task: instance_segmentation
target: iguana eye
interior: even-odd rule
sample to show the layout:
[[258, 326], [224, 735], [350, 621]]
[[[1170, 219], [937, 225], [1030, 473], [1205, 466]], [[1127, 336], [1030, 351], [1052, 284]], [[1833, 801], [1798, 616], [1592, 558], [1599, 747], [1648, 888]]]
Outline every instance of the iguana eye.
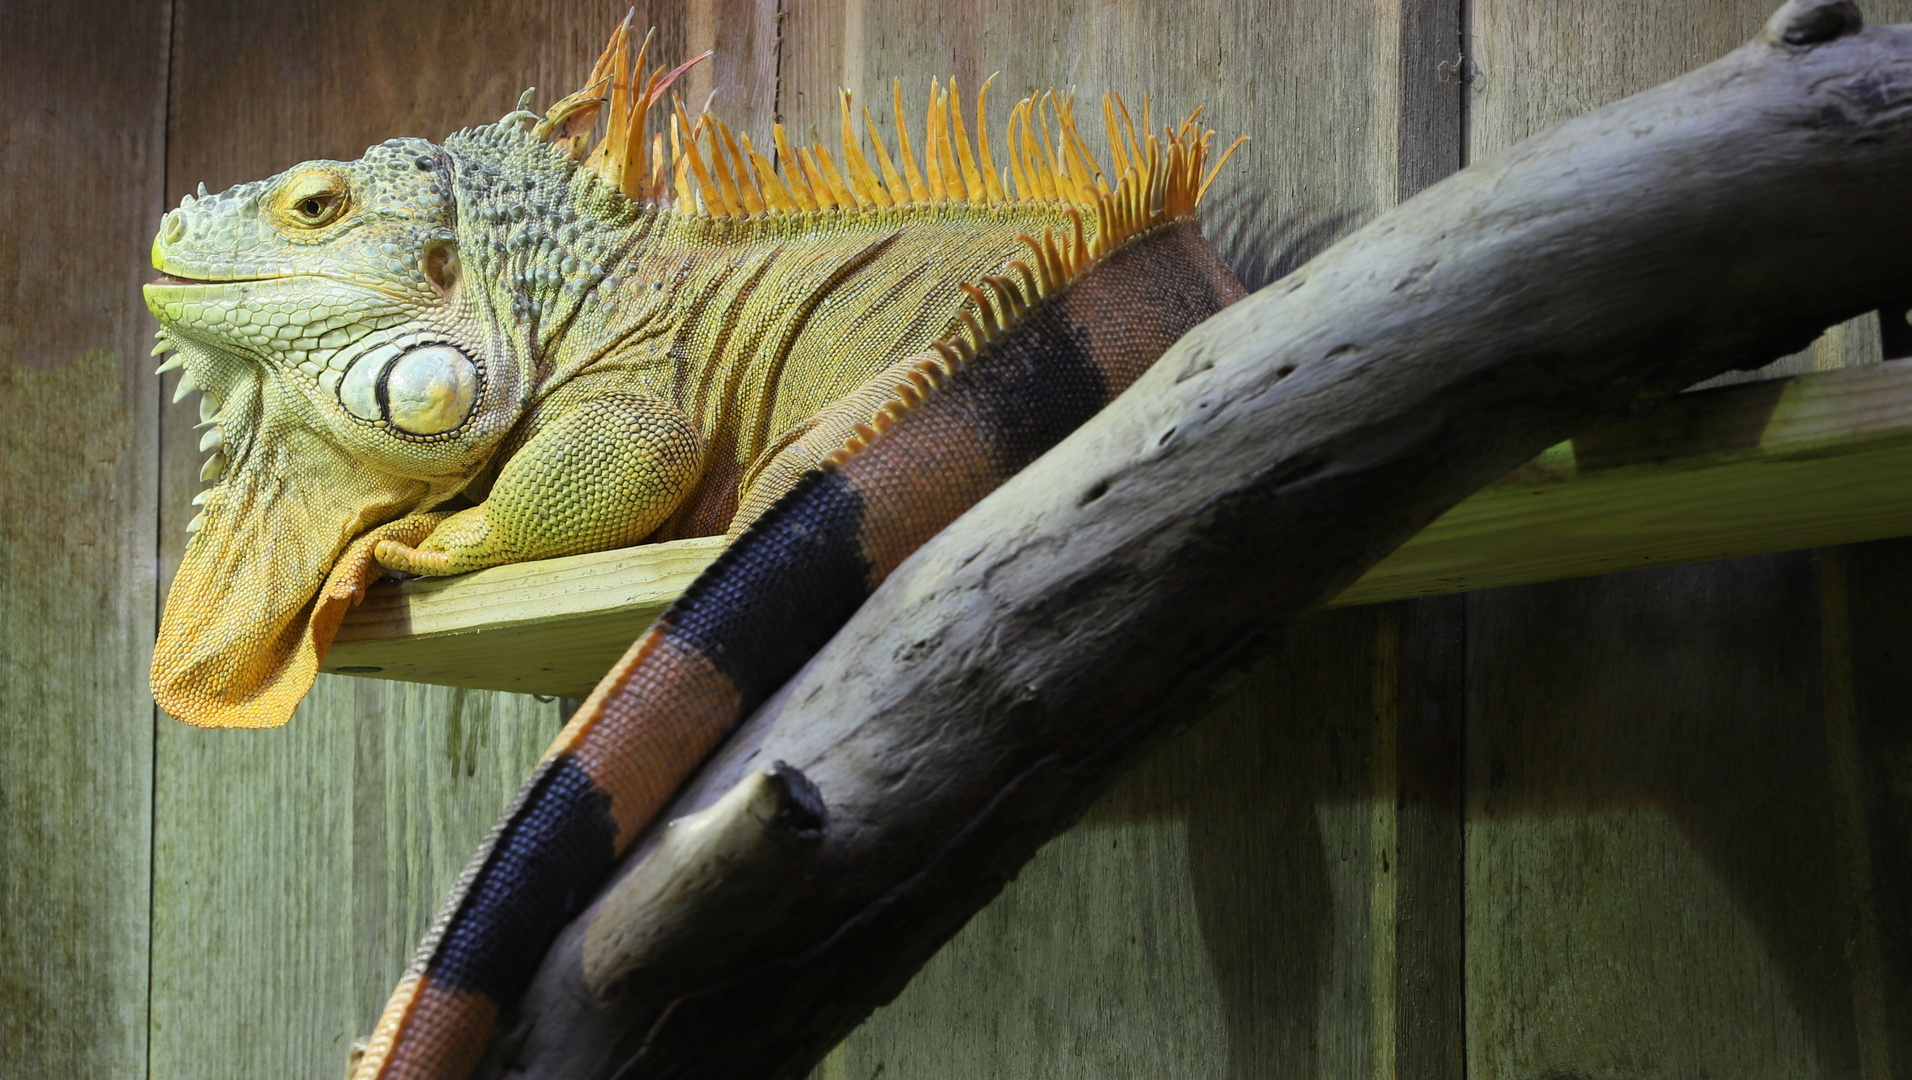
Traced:
[[283, 197], [284, 215], [291, 223], [302, 228], [320, 228], [336, 220], [346, 208], [349, 199], [343, 186], [338, 180], [326, 174], [309, 175], [290, 189]]
[[308, 196], [299, 203], [295, 211], [302, 223], [312, 227], [320, 226], [329, 222], [336, 216], [344, 201], [342, 195], [331, 193]]

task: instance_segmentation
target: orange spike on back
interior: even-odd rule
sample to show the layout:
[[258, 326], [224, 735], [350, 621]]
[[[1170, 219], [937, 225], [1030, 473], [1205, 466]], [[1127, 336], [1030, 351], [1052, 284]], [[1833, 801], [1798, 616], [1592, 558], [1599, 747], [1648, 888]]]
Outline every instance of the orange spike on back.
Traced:
[[992, 75], [986, 78], [978, 92], [977, 107], [977, 146], [980, 156], [980, 173], [988, 201], [993, 204], [1001, 204], [1008, 201], [996, 172], [989, 147], [986, 104], [986, 95], [990, 84], [996, 76]]
[[1008, 145], [1011, 172], [1018, 201], [1027, 201], [1038, 195], [1032, 182], [1026, 171], [1018, 133], [1026, 122], [1025, 113], [1029, 103], [1028, 99], [1024, 99], [1012, 107], [1007, 129], [1006, 141]]
[[903, 110], [899, 79], [893, 81], [893, 93], [894, 111], [902, 170], [912, 200], [916, 202], [927, 202], [930, 198], [930, 193], [919, 172], [911, 149]]
[[820, 172], [832, 195], [840, 207], [850, 210], [859, 209], [859, 200], [855, 192], [845, 181], [837, 169], [826, 147], [819, 143], [814, 148]]
[[796, 158], [810, 192], [820, 210], [834, 209], [839, 206], [835, 192], [831, 189], [818, 164], [812, 147], [804, 146], [797, 151]]
[[792, 195], [804, 210], [813, 211], [820, 209], [820, 204], [802, 168], [798, 157], [790, 148], [784, 126], [777, 122], [773, 127], [773, 137], [779, 160], [782, 164]]
[[924, 152], [927, 187], [930, 198], [937, 201], [946, 200], [949, 196], [947, 181], [942, 164], [942, 150], [946, 141], [944, 130], [947, 119], [946, 107], [938, 108], [943, 104], [936, 79], [932, 78], [930, 84], [929, 103], [927, 108]]
[[907, 186], [893, 164], [879, 133], [874, 125], [867, 107], [864, 108], [865, 130], [878, 157], [883, 179], [890, 197], [896, 206], [910, 205], [912, 199]]
[[[632, 52], [632, 20], [627, 17], [613, 32], [585, 86], [549, 109], [532, 133], [577, 160], [596, 120], [605, 120], [604, 132], [581, 165], [633, 200], [722, 218], [836, 210], [884, 213], [927, 202], [956, 202], [984, 208], [1014, 201], [1055, 203], [1074, 220], [1064, 234], [1030, 242], [1038, 257], [1021, 268], [1033, 295], [1058, 287], [1087, 264], [1154, 223], [1192, 212], [1243, 139], [1236, 139], [1216, 160], [1212, 152], [1213, 130], [1202, 127], [1199, 107], [1179, 123], [1152, 132], [1152, 101], [1144, 94], [1140, 132], [1119, 93], [1102, 97], [1103, 118], [1111, 149], [1108, 171], [1097, 161], [1077, 126], [1074, 97], [1051, 90], [1019, 100], [1010, 109], [1006, 130], [1007, 164], [999, 164], [990, 145], [987, 93], [996, 75], [984, 80], [975, 101], [973, 140], [957, 82], [931, 79], [921, 143], [913, 142], [903, 117], [900, 79], [892, 82], [897, 157], [865, 107], [863, 118], [874, 161], [860, 144], [848, 91], [839, 91], [840, 161], [822, 144], [792, 148], [781, 124], [774, 126], [775, 162], [758, 153], [746, 136], [703, 114], [693, 121], [680, 100], [664, 112], [671, 136], [649, 131], [651, 112], [679, 77], [712, 54], [706, 52], [673, 68], [647, 71], [652, 32]], [[1003, 312], [1016, 310], [1009, 299], [996, 299]]]
[[704, 202], [714, 216], [727, 216], [729, 211], [709, 170], [704, 163], [697, 145], [697, 139], [702, 123], [701, 119], [695, 127], [691, 122], [681, 100], [674, 101], [675, 121], [674, 134], [678, 126], [683, 129], [682, 151], [698, 184], [698, 194], [702, 195]]
[[853, 127], [850, 106], [850, 93], [846, 90], [840, 90], [841, 146], [849, 182], [861, 201], [879, 208], [889, 207], [892, 203], [859, 147]]
[[740, 151], [731, 131], [720, 122], [713, 122], [713, 126], [722, 137], [722, 148], [714, 154], [722, 165], [727, 154], [730, 167], [729, 172], [734, 178], [738, 195], [743, 209], [751, 215], [764, 213], [767, 209], [761, 193], [750, 177], [745, 157]]
[[770, 161], [755, 150], [746, 134], [738, 131], [737, 136], [754, 174], [754, 181], [770, 211], [774, 213], [793, 213], [802, 208], [776, 173]]

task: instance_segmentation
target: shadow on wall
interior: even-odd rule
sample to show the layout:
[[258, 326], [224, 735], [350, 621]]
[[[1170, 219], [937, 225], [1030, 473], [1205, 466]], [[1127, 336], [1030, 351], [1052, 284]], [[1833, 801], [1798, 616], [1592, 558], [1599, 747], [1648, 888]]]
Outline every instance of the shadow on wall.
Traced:
[[[1407, 955], [1429, 934], [1457, 980], [1464, 948], [1473, 992], [1467, 1011], [1495, 1045], [1448, 1053], [1485, 1054], [1517, 1075], [1589, 1064], [1626, 1049], [1667, 1055], [1667, 1066], [1746, 1063], [1770, 1040], [1771, 1065], [1858, 1076], [1865, 1040], [1887, 1039], [1892, 1061], [1912, 1051], [1912, 1032], [1892, 1018], [1912, 1014], [1912, 937], [1901, 916], [1912, 893], [1912, 725], [1905, 702], [1912, 673], [1898, 648], [1912, 622], [1912, 539], [1850, 547], [1857, 792], [1839, 790], [1829, 740], [1817, 555], [1798, 552], [1485, 592], [1467, 600], [1467, 851], [1425, 884], [1465, 893], [1468, 938], [1458, 942], [1459, 919], [1409, 908], [1414, 866], [1387, 867], [1385, 847], [1368, 829], [1377, 775], [1373, 731], [1378, 607], [1326, 612], [1300, 627], [1289, 646], [1242, 677], [1214, 712], [1141, 766], [1088, 815], [1097, 824], [1181, 819], [1186, 829], [1188, 889], [1226, 1030], [1229, 1080], [1315, 1077], [1363, 1065], [1374, 1016], [1394, 995], [1374, 983], [1369, 883], [1398, 871], [1399, 994], [1417, 994]], [[1877, 912], [1874, 973], [1849, 951], [1852, 911]], [[1424, 810], [1454, 822], [1458, 804], [1423, 805], [1404, 782], [1399, 827]], [[1871, 896], [1853, 896], [1853, 845], [1870, 861]], [[1855, 1010], [1879, 1009], [1886, 1029], [1855, 1034]], [[1858, 837], [1840, 816], [1846, 798], [1863, 805]], [[1407, 1024], [1422, 1003], [1402, 998], [1392, 1023]], [[1793, 1034], [1758, 1036], [1770, 1020]]]
[[1348, 1017], [1334, 1002], [1365, 978], [1367, 964], [1348, 964], [1343, 954], [1361, 928], [1336, 925], [1351, 894], [1365, 894], [1366, 834], [1346, 808], [1358, 807], [1370, 781], [1371, 672], [1377, 608], [1361, 608], [1325, 613], [1300, 628], [1290, 645], [1238, 678], [1217, 710], [1138, 769], [1090, 813], [1090, 820], [1107, 824], [1173, 818], [1185, 822], [1190, 893], [1225, 1026], [1228, 1080], [1297, 1080], [1358, 1070], [1361, 1062], [1332, 1060], [1344, 1052], [1363, 1053], [1351, 1040], [1324, 1047], [1322, 1035]]
[[1280, 279], [1332, 245], [1356, 224], [1371, 216], [1364, 205], [1328, 210], [1307, 207], [1279, 218], [1273, 206], [1274, 194], [1264, 189], [1229, 188], [1204, 201], [1204, 232], [1235, 271], [1243, 286], [1252, 292]]

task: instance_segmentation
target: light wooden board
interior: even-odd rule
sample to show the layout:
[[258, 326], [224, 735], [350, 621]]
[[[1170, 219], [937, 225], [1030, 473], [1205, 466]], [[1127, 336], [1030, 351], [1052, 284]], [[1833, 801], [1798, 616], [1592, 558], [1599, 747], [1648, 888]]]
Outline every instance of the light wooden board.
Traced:
[[1875, 539], [1912, 533], [1912, 363], [1900, 361], [1685, 394], [1643, 419], [1600, 430], [1561, 445], [1450, 511], [1335, 600], [1337, 605], [1599, 574], [1617, 570]]
[[[1333, 605], [1347, 606], [1638, 568], [1912, 534], [1912, 361], [1901, 361], [1684, 394], [1639, 420], [1616, 424], [1562, 444], [1443, 516], [1345, 592]], [[330, 672], [582, 697], [636, 635], [722, 550], [721, 538], [702, 538], [486, 570], [459, 578], [380, 584], [345, 622], [325, 667]]]
[[648, 624], [723, 550], [723, 537], [708, 537], [487, 569], [457, 578], [385, 583], [367, 590], [367, 599], [352, 611], [325, 660], [323, 670], [342, 674], [583, 698]]
[[158, 409], [138, 259], [157, 221], [164, 160], [165, 4], [0, 4], [0, 730], [0, 1077], [141, 1077], [146, 1067], [153, 713], [144, 671], [154, 629], [154, 474], [151, 451]]
[[[1865, 826], [1840, 772], [1839, 696], [1825, 676], [1847, 653], [1821, 617], [1829, 600], [1813, 553], [1801, 552], [1473, 594], [1468, 600], [1467, 1073], [1479, 1080], [1536, 1077], [1887, 1077], [1883, 1025], [1867, 1002], [1865, 971], [1880, 955], [1851, 936], [1849, 912], [1870, 904], [1869, 888], [1845, 856]], [[1548, 125], [1682, 72], [1749, 39], [1773, 10], [1767, 2], [1547, 4], [1478, 0], [1471, 5], [1473, 55], [1469, 154], [1488, 154]], [[1764, 373], [1839, 367], [1876, 358], [1875, 324], [1861, 319]], [[1787, 491], [1815, 499], [1859, 475], [1857, 464]], [[1688, 496], [1701, 517], [1714, 499], [1749, 497], [1727, 485]], [[1856, 538], [1790, 536], [1774, 546]], [[1841, 372], [1847, 386], [1865, 385], [1865, 372]]]

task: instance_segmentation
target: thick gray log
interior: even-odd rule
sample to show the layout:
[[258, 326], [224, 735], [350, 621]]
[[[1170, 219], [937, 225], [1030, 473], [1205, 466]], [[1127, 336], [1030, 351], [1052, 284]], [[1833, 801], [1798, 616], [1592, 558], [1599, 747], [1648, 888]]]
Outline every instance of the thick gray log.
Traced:
[[[799, 1077], [873, 1008], [894, 996], [926, 959], [1144, 749], [1198, 714], [1215, 677], [1254, 655], [1447, 507], [1587, 422], [1634, 410], [1724, 368], [1749, 367], [1807, 344], [1823, 326], [1912, 295], [1912, 27], [1864, 28], [1850, 0], [1793, 0], [1752, 44], [1690, 75], [1576, 120], [1462, 172], [1375, 221], [1310, 264], [1197, 328], [1119, 401], [909, 559], [819, 657], [684, 790], [670, 816], [705, 808], [766, 761], [789, 761], [816, 783], [828, 823], [785, 873], [782, 901], [720, 928], [690, 919], [678, 940], [644, 946], [672, 964], [592, 964], [621, 978], [586, 985], [587, 947], [633, 916], [587, 912], [559, 941], [481, 1074], [541, 1077]], [[652, 835], [627, 863], [649, 878], [669, 855]], [[707, 945], [725, 961], [706, 971], [680, 962]]]

